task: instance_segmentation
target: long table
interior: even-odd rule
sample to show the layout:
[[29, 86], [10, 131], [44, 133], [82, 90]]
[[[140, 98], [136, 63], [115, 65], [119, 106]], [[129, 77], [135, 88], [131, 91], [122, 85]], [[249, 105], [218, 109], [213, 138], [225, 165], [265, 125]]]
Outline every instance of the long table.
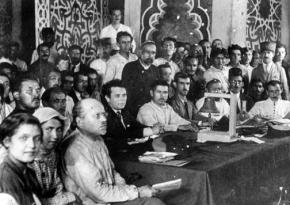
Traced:
[[198, 143], [194, 143], [196, 151], [193, 151], [189, 157], [192, 162], [182, 167], [175, 167], [162, 165], [141, 163], [137, 161], [136, 157], [131, 154], [121, 155], [114, 160], [118, 171], [124, 176], [132, 181], [135, 185], [153, 184], [175, 179], [182, 178], [183, 183], [181, 189], [164, 194], [160, 197], [168, 204], [181, 205], [188, 205], [241, 204], [247, 204], [250, 198], [255, 197], [253, 189], [266, 179], [270, 177], [282, 166], [290, 159], [290, 137], [286, 137], [278, 139], [264, 138], [265, 144], [256, 144], [252, 142], [237, 142], [228, 144], [222, 143], [208, 143], [202, 144]]

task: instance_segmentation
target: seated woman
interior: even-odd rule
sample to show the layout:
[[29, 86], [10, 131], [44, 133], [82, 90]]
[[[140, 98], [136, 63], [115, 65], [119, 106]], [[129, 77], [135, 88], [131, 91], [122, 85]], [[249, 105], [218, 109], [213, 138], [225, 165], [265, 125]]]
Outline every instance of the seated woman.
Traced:
[[68, 124], [66, 122], [66, 118], [64, 117], [54, 109], [47, 107], [41, 108], [35, 111], [34, 116], [40, 121], [43, 134], [43, 140], [40, 146], [40, 150], [35, 159], [29, 166], [35, 171], [36, 178], [38, 183], [41, 188], [37, 193], [43, 205], [44, 204], [55, 204], [59, 205], [76, 204], [80, 204], [76, 200], [76, 198], [74, 194], [70, 192], [65, 192], [63, 185], [57, 171], [57, 161], [56, 148], [59, 142], [63, 136], [63, 132]]
[[37, 185], [35, 182], [32, 170], [28, 168], [27, 164], [32, 162], [36, 156], [42, 140], [42, 132], [40, 123], [36, 118], [26, 113], [19, 113], [8, 116], [4, 120], [0, 126], [0, 142], [8, 151], [3, 161], [0, 166], [0, 192], [6, 193], [12, 196], [18, 204], [25, 205], [29, 205], [39, 203], [39, 201], [34, 194], [36, 189], [38, 189]]

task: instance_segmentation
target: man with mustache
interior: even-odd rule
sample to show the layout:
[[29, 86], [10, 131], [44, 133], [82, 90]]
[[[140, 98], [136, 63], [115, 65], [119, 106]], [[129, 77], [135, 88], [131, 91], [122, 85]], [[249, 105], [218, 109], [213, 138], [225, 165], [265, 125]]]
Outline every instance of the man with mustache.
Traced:
[[40, 85], [41, 87], [45, 85], [47, 78], [48, 75], [51, 71], [56, 69], [54, 65], [55, 64], [53, 64], [49, 62], [48, 61], [50, 53], [49, 45], [47, 43], [43, 43], [38, 46], [37, 50], [39, 57], [39, 59], [32, 64], [30, 66], [28, 70], [30, 72], [37, 78], [39, 79]]
[[276, 43], [270, 42], [264, 42], [260, 44], [260, 47], [262, 55], [262, 63], [257, 66], [252, 72], [252, 79], [260, 79], [265, 83], [266, 83], [272, 80], [276, 80], [281, 82], [283, 92], [282, 94], [282, 98], [286, 100], [289, 99], [289, 89], [286, 75], [285, 71], [282, 66], [278, 65], [273, 62], [274, 54], [275, 56]]
[[75, 73], [78, 72], [82, 71], [83, 72], [88, 72], [89, 68], [90, 69], [86, 64], [82, 63], [81, 58], [83, 51], [83, 50], [80, 46], [76, 45], [73, 45], [69, 47], [69, 54], [71, 66], [70, 67], [71, 71]]
[[126, 64], [123, 70], [122, 75], [122, 80], [127, 90], [128, 98], [127, 106], [132, 115], [136, 117], [138, 111], [141, 106], [145, 103], [150, 101], [150, 86], [154, 80], [160, 79], [160, 74], [156, 66], [152, 65], [155, 58], [156, 52], [156, 47], [155, 42], [151, 41], [147, 41], [142, 44], [141, 49], [141, 55], [139, 59], [135, 61]]
[[62, 148], [64, 155], [64, 181], [66, 189], [71, 192], [76, 193], [81, 199], [84, 205], [111, 204], [118, 203], [120, 205], [135, 205], [139, 204], [150, 205], [160, 205], [165, 204], [159, 200], [158, 198], [150, 198], [157, 193], [157, 190], [148, 185], [139, 187], [132, 185], [128, 185], [125, 181], [115, 169], [114, 165], [111, 159], [107, 148], [102, 137], [101, 136], [106, 134], [107, 130], [107, 114], [102, 104], [94, 99], [90, 98], [79, 101], [74, 108], [73, 114], [74, 118], [73, 121], [76, 128], [67, 139], [68, 143], [62, 143], [67, 146]]
[[280, 119], [285, 117], [290, 111], [290, 102], [286, 100], [281, 100], [281, 96], [283, 89], [280, 82], [275, 80], [268, 82], [266, 87], [267, 89], [266, 91], [268, 96], [269, 96], [267, 100], [257, 102], [251, 110], [249, 112], [247, 116], [251, 118], [256, 116], [269, 119]]
[[16, 80], [12, 90], [14, 99], [15, 99], [16, 105], [15, 109], [14, 109], [10, 115], [21, 112], [31, 113], [32, 114], [40, 105], [40, 87], [38, 81], [34, 78], [25, 74], [23, 74], [23, 76], [17, 79]]
[[175, 74], [173, 85], [175, 89], [175, 93], [174, 97], [170, 100], [169, 104], [171, 105], [175, 112], [179, 114], [182, 118], [189, 120], [193, 120], [196, 116], [195, 116], [197, 112], [196, 108], [192, 102], [188, 99], [187, 98], [187, 94], [189, 93], [190, 83], [190, 78], [188, 74], [180, 72], [179, 72]]
[[134, 147], [128, 145], [128, 139], [133, 139], [137, 138], [148, 137], [152, 135], [158, 134], [162, 131], [162, 127], [158, 124], [151, 127], [147, 127], [139, 123], [129, 112], [125, 107], [127, 100], [127, 92], [121, 80], [115, 79], [105, 84], [102, 89], [106, 102], [104, 102], [108, 115], [107, 121], [108, 125], [107, 133], [104, 137], [105, 142], [108, 147], [111, 156], [118, 153], [127, 151], [131, 149], [135, 149], [135, 145]]
[[168, 85], [166, 81], [161, 80], [157, 80], [152, 83], [150, 90], [150, 93], [152, 100], [142, 106], [139, 110], [137, 117], [137, 121], [144, 125], [148, 126], [152, 126], [157, 123], [161, 124], [164, 128], [164, 131], [175, 131], [179, 130], [188, 131], [198, 131], [195, 125], [189, 121], [179, 116], [173, 109], [170, 105], [166, 103], [168, 96]]

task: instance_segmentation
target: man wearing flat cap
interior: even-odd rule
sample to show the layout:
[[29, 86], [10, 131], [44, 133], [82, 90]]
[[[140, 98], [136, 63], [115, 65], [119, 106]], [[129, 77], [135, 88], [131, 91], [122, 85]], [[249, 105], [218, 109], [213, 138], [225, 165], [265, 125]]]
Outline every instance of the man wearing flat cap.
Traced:
[[270, 42], [264, 42], [260, 44], [260, 47], [262, 55], [262, 63], [260, 64], [253, 70], [252, 75], [252, 79], [261, 79], [263, 83], [268, 83], [269, 81], [276, 80], [281, 82], [283, 90], [282, 97], [284, 99], [289, 99], [289, 88], [288, 86], [286, 74], [284, 68], [274, 63], [273, 60], [274, 54], [275, 56], [276, 43]]

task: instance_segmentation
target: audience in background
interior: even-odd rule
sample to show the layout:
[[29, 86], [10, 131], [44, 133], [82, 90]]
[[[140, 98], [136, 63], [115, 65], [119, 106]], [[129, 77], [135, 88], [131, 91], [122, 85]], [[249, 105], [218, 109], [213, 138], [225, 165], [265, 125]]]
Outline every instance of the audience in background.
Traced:
[[12, 63], [17, 67], [18, 71], [25, 72], [23, 71], [27, 71], [27, 66], [26, 62], [22, 60], [19, 58], [20, 52], [20, 46], [18, 42], [16, 42], [12, 41], [11, 43], [10, 41], [9, 48], [9, 58]]
[[70, 71], [75, 72], [73, 73], [81, 72], [86, 72], [90, 69], [89, 68], [86, 64], [82, 63], [81, 58], [83, 51], [83, 50], [80, 46], [76, 45], [73, 45], [69, 47], [70, 66]]

